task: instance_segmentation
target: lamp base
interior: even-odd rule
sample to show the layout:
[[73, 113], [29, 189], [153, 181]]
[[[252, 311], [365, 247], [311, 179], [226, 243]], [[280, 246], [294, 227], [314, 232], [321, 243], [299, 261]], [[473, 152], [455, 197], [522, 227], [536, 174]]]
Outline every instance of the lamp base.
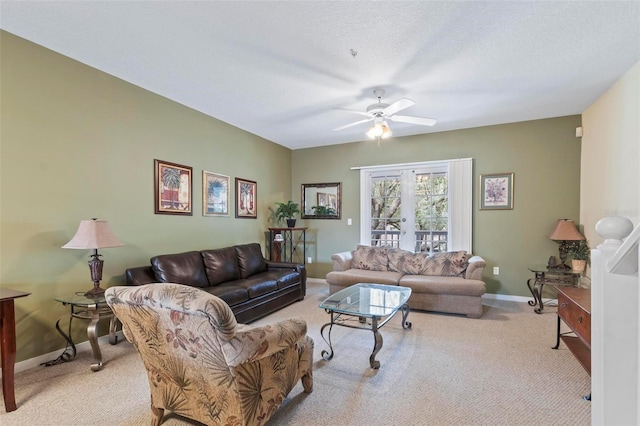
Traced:
[[102, 289], [99, 285], [97, 286], [93, 286], [95, 287], [88, 291], [84, 294], [87, 297], [100, 297], [104, 295], [105, 291], [105, 289]]

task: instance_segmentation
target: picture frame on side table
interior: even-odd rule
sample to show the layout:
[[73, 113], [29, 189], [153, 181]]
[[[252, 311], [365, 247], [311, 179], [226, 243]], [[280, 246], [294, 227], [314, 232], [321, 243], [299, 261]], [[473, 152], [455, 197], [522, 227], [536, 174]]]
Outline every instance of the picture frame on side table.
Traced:
[[514, 173], [500, 173], [496, 174], [488, 174], [480, 175], [479, 202], [480, 210], [512, 210], [514, 207]]
[[192, 167], [155, 159], [154, 162], [154, 208], [155, 214], [184, 215], [192, 215]]
[[203, 170], [202, 175], [202, 200], [203, 216], [229, 216], [230, 192], [229, 187], [230, 177], [228, 176]]
[[235, 218], [246, 218], [257, 219], [257, 182], [239, 178], [235, 178], [235, 189], [236, 205]]

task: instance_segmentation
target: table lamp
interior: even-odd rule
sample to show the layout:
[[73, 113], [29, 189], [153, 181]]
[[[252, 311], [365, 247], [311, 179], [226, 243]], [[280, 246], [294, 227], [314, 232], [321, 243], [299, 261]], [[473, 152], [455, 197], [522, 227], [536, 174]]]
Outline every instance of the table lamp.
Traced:
[[559, 219], [556, 224], [554, 230], [549, 234], [549, 238], [560, 243], [559, 248], [559, 255], [561, 264], [556, 268], [563, 269], [569, 269], [569, 265], [566, 265], [567, 252], [571, 246], [576, 244], [577, 241], [583, 240], [586, 238], [579, 233], [573, 220], [569, 219]]
[[111, 231], [107, 221], [94, 219], [90, 220], [82, 220], [76, 233], [72, 239], [61, 248], [74, 249], [93, 249], [94, 253], [90, 256], [92, 259], [88, 263], [91, 273], [91, 278], [94, 285], [93, 289], [86, 292], [84, 296], [101, 296], [106, 291], [100, 287], [100, 282], [102, 278], [103, 260], [99, 260], [98, 248], [104, 248], [124, 246], [124, 244], [115, 237]]

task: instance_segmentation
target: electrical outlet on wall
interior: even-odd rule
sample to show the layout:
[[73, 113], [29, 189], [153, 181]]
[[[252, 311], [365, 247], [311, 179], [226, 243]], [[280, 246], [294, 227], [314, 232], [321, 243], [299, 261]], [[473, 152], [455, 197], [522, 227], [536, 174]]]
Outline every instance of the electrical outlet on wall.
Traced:
[[310, 264], [314, 263], [312, 262], [312, 258], [310, 255], [307, 259], [307, 263]]
[[499, 267], [495, 266], [493, 268], [493, 275], [499, 275]]

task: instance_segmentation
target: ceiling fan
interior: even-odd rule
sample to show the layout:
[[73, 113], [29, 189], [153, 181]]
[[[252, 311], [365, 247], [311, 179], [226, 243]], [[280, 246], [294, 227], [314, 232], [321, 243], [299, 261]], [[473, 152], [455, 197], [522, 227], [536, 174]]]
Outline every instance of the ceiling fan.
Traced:
[[436, 125], [436, 120], [432, 118], [399, 115], [395, 114], [415, 104], [413, 100], [407, 98], [403, 98], [391, 104], [383, 103], [382, 99], [385, 93], [384, 89], [377, 89], [372, 92], [377, 97], [378, 102], [368, 106], [365, 112], [343, 108], [335, 108], [365, 116], [367, 118], [338, 127], [332, 130], [339, 131], [357, 125], [372, 121], [374, 121], [373, 125], [367, 132], [367, 136], [373, 139], [380, 138], [384, 139], [391, 136], [391, 132], [386, 121], [387, 119], [396, 122], [400, 122], [420, 125], [431, 126]]

